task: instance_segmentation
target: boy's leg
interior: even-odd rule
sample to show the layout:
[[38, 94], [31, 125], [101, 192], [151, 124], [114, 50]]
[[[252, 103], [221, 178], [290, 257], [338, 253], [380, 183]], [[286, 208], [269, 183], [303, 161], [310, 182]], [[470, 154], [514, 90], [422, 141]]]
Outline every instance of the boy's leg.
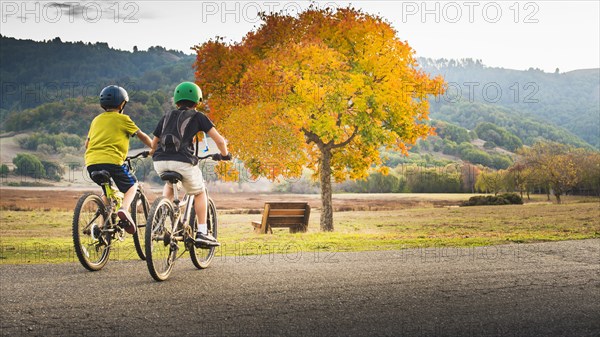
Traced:
[[133, 235], [136, 231], [136, 225], [133, 220], [129, 211], [128, 210], [135, 196], [137, 191], [138, 184], [137, 182], [131, 186], [125, 193], [122, 203], [122, 207], [118, 210], [117, 214], [120, 219], [126, 223], [124, 228], [126, 232]]
[[[154, 168], [156, 172], [159, 176], [164, 172], [166, 171], [170, 171], [173, 169], [170, 169], [168, 161], [154, 161], [153, 164]], [[162, 195], [170, 200], [172, 200], [174, 196], [173, 190], [173, 186], [169, 183], [165, 183], [163, 187], [163, 190]]]
[[217, 240], [213, 235], [208, 233], [207, 220], [207, 211], [208, 205], [207, 196], [204, 190], [194, 196], [194, 206], [196, 214], [196, 218], [198, 226], [196, 236], [196, 243], [201, 247], [211, 247], [220, 246], [220, 244]]
[[198, 226], [198, 229], [195, 242], [201, 246], [211, 247], [220, 246], [220, 243], [210, 234], [208, 234], [207, 221], [207, 203], [206, 193], [202, 192], [195, 195], [194, 198], [194, 204]]
[[124, 228], [127, 233], [132, 234], [136, 233], [136, 226], [129, 211], [129, 208], [137, 192], [138, 184], [136, 177], [129, 171], [126, 165], [120, 166], [116, 165], [111, 175], [119, 190], [125, 194], [120, 208], [117, 212], [117, 214], [124, 224]]
[[[195, 194], [194, 200], [194, 204], [197, 220], [199, 225], [202, 224], [206, 224], [207, 222], [207, 203], [206, 194], [203, 192], [196, 195]], [[206, 231], [203, 232], [206, 233]]]
[[122, 204], [122, 208], [128, 210], [136, 194], [136, 192], [138, 187], [138, 183], [137, 182], [132, 186], [130, 187], [124, 195], [124, 196]]

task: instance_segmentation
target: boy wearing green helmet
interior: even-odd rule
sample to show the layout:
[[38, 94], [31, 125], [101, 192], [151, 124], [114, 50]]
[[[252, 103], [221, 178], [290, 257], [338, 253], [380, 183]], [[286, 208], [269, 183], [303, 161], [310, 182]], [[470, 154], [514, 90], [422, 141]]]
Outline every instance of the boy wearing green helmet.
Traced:
[[[177, 86], [174, 92], [174, 102], [177, 106], [177, 110], [169, 112], [160, 120], [154, 132], [154, 138], [152, 142], [152, 148], [154, 167], [159, 175], [166, 171], [175, 171], [183, 176], [181, 183], [188, 194], [194, 195], [194, 204], [198, 225], [198, 232], [196, 236], [196, 243], [205, 246], [219, 246], [218, 241], [211, 235], [207, 233], [207, 202], [203, 177], [199, 167], [197, 157], [194, 153], [194, 138], [198, 132], [205, 132], [216, 144], [221, 154], [214, 154], [212, 159], [223, 160], [232, 160], [228, 152], [225, 139], [221, 136], [210, 119], [194, 109], [202, 100], [202, 92], [196, 84], [191, 82], [183, 82]], [[163, 191], [163, 196], [173, 199], [173, 192], [171, 184], [165, 184]]]

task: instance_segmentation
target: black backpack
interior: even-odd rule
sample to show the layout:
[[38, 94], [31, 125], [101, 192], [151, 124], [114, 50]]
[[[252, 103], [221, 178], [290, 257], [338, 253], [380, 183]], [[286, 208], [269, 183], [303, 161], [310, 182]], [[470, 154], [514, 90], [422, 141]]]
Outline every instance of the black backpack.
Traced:
[[175, 110], [167, 113], [163, 121], [162, 134], [161, 133], [159, 144], [162, 150], [166, 153], [183, 153], [187, 147], [187, 146], [193, 137], [185, 134], [186, 129], [193, 117], [198, 112], [192, 108], [188, 110]]

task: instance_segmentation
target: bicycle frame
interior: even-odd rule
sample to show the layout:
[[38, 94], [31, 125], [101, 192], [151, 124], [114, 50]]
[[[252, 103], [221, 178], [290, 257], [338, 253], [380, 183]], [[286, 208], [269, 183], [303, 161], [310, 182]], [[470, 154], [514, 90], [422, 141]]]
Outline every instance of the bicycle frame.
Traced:
[[103, 184], [103, 189], [105, 192], [105, 196], [108, 202], [108, 203], [107, 207], [112, 208], [109, 210], [113, 211], [115, 209], [119, 209], [121, 206], [123, 201], [124, 195], [123, 193], [117, 190], [113, 189], [111, 182]]
[[[195, 267], [199, 269], [207, 268], [214, 257], [215, 247], [201, 247], [196, 244], [195, 236], [197, 231], [195, 217], [194, 201], [195, 196], [186, 193], [180, 200], [180, 193], [177, 187], [180, 177], [171, 174], [160, 177], [173, 189], [172, 199], [165, 196], [160, 197], [155, 200], [149, 213], [145, 236], [146, 261], [151, 275], [156, 281], [164, 281], [169, 277], [175, 261], [188, 251]], [[210, 233], [214, 233], [216, 239], [218, 222], [214, 202], [207, 196], [209, 191], [205, 190], [207, 201], [207, 225]], [[180, 255], [180, 243], [183, 243], [183, 250]], [[199, 159], [207, 159], [209, 156]]]
[[[184, 240], [183, 231], [190, 230], [189, 234], [194, 234], [191, 231], [191, 227], [189, 227], [189, 218], [191, 214], [191, 209], [193, 206], [193, 196], [186, 193], [181, 201], [179, 200], [177, 184], [171, 184], [174, 194], [173, 199], [175, 218], [176, 219], [173, 224], [177, 228], [173, 228], [173, 236], [179, 241]], [[180, 213], [183, 208], [184, 212]]]
[[[101, 172], [101, 186], [104, 193], [102, 197], [94, 193], [86, 193], [80, 197], [75, 208], [72, 225], [72, 233], [75, 252], [82, 265], [90, 271], [101, 270], [108, 260], [111, 248], [115, 240], [122, 241], [126, 238], [125, 231], [115, 211], [123, 206], [124, 194], [113, 186], [113, 180], [105, 173]], [[148, 205], [142, 187], [138, 185], [131, 209], [133, 213], [133, 219], [137, 222], [140, 218], [144, 223], [147, 217]], [[132, 234], [138, 256], [143, 260], [145, 259], [144, 250], [139, 238], [139, 230]], [[132, 172], [131, 160], [142, 156], [147, 157], [148, 151], [124, 159]]]

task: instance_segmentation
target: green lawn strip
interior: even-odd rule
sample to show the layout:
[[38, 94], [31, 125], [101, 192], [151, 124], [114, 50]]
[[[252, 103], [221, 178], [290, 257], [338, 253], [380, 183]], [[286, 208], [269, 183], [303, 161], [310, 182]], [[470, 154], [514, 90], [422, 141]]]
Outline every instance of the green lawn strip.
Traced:
[[[38, 238], [3, 238], [0, 241], [0, 264], [26, 264], [55, 263], [74, 262], [78, 261], [76, 256], [71, 238], [48, 238], [44, 239]], [[132, 238], [126, 240], [115, 244], [111, 249], [110, 260], [126, 260], [139, 259], [135, 250]]]
[[[561, 205], [540, 203], [526, 205], [435, 208], [416, 208], [392, 211], [370, 212], [366, 211], [340, 212], [334, 214], [335, 232], [319, 232], [319, 212], [313, 212], [308, 233], [291, 234], [285, 229], [274, 229], [273, 235], [258, 235], [253, 233], [250, 221], [260, 219], [260, 215], [238, 214], [219, 214], [219, 238], [222, 246], [217, 252], [217, 256], [243, 256], [263, 254], [297, 254], [307, 252], [344, 252], [390, 250], [398, 250], [408, 248], [447, 247], [471, 247], [501, 244], [595, 238], [600, 237], [599, 210], [598, 203], [574, 203]], [[0, 216], [0, 264], [77, 262], [73, 248], [71, 236], [71, 212], [1, 211]], [[125, 241], [116, 243], [111, 254], [111, 260], [138, 260], [132, 239], [129, 235]]]

